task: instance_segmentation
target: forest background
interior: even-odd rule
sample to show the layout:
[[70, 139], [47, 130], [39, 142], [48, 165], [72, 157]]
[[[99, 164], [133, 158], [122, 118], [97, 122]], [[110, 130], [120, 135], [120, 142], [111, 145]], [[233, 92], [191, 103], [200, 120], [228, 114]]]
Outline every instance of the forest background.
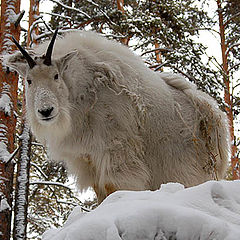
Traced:
[[[186, 0], [182, 1], [162, 0], [47, 0], [1, 0], [1, 11], [0, 48], [1, 54], [10, 53], [16, 49], [11, 40], [12, 34], [24, 46], [31, 46], [50, 38], [55, 28], [59, 27], [60, 34], [73, 30], [94, 30], [110, 39], [118, 41], [126, 45], [142, 58], [146, 65], [154, 71], [169, 71], [181, 74], [188, 80], [195, 83], [202, 90], [206, 92], [216, 99], [223, 111], [227, 113], [230, 125], [232, 148], [231, 157], [227, 179], [239, 179], [239, 126], [240, 100], [239, 92], [240, 80], [239, 76], [240, 60], [239, 48], [240, 44], [240, 0]], [[74, 206], [81, 206], [83, 211], [89, 211], [97, 206], [94, 196], [87, 200], [80, 195], [75, 188], [73, 179], [68, 177], [64, 165], [51, 162], [47, 160], [47, 155], [42, 145], [37, 142], [31, 135], [24, 116], [24, 80], [8, 69], [0, 65], [0, 232], [2, 240], [15, 239], [40, 239], [43, 232], [49, 228], [62, 226]]]

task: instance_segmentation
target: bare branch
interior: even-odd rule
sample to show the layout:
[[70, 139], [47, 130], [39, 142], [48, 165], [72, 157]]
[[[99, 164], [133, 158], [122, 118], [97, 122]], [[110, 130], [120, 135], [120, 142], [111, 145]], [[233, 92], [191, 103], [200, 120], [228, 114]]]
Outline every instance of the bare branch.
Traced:
[[190, 80], [194, 82], [196, 82], [196, 79], [192, 76], [188, 74], [183, 72], [183, 71], [176, 67], [173, 67], [173, 68], [186, 77]]
[[73, 11], [75, 11], [83, 15], [88, 18], [91, 18], [88, 14], [76, 8], [68, 6], [64, 4], [57, 0], [50, 0], [53, 2], [57, 4], [66, 9]]
[[235, 70], [233, 69], [239, 66], [240, 66], [240, 63], [238, 63], [234, 65], [230, 68], [229, 68], [228, 72], [231, 72], [233, 70]]
[[165, 48], [158, 48], [150, 50], [149, 50], [141, 54], [141, 56], [142, 56], [149, 53], [157, 51], [164, 52], [173, 52], [174, 50], [173, 49]]
[[68, 16], [64, 16], [59, 14], [54, 13], [42, 12], [40, 13], [43, 14], [44, 14], [52, 16], [61, 18], [69, 20], [73, 19], [72, 18]]
[[28, 184], [32, 185], [37, 184], [41, 185], [45, 185], [56, 186], [65, 188], [70, 191], [72, 191], [72, 190], [71, 188], [67, 186], [62, 183], [57, 182], [45, 181], [33, 181]]
[[33, 142], [30, 144], [42, 147], [45, 147], [43, 145], [37, 142]]
[[42, 170], [38, 165], [32, 162], [31, 161], [31, 166], [32, 166], [37, 169], [46, 180], [48, 180], [48, 177]]
[[158, 65], [154, 70], [155, 71], [157, 71], [163, 67], [169, 64], [170, 62], [171, 61], [167, 61], [163, 63]]
[[236, 44], [232, 44], [231, 47], [230, 45], [226, 52], [227, 57], [228, 56], [230, 51], [235, 47], [240, 46], [240, 43], [234, 43]]
[[240, 12], [239, 12], [234, 15], [224, 23], [224, 28], [226, 26], [233, 20], [237, 17], [240, 16]]
[[11, 163], [11, 161], [16, 155], [20, 149], [21, 145], [19, 145], [11, 155], [10, 157], [6, 162], [7, 165], [10, 161]]
[[14, 24], [15, 27], [17, 28], [20, 23], [20, 22], [22, 19], [25, 13], [24, 9], [23, 12], [22, 10]]

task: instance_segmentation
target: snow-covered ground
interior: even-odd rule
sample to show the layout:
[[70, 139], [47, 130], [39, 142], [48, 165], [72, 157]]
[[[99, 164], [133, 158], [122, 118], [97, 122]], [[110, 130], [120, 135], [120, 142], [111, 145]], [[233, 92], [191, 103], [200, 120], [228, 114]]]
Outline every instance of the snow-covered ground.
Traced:
[[80, 208], [75, 208], [65, 225], [59, 229], [53, 229], [46, 232], [43, 236], [42, 240], [146, 240], [230, 240], [240, 240], [240, 181], [210, 181], [198, 186], [186, 189], [181, 184], [175, 183], [170, 183], [162, 186], [160, 190], [152, 192], [148, 191], [137, 192], [129, 191], [119, 191], [112, 194], [97, 208], [89, 213], [81, 213]]

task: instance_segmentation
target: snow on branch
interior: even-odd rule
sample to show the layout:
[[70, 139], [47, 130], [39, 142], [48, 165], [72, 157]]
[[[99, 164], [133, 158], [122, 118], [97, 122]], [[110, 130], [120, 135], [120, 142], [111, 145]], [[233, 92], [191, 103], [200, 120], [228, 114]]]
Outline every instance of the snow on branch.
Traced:
[[54, 13], [42, 12], [40, 13], [43, 14], [49, 15], [55, 17], [63, 18], [64, 19], [71, 20], [72, 18], [68, 16], [64, 16], [59, 14]]
[[21, 149], [20, 158], [18, 164], [18, 171], [16, 181], [16, 185], [15, 206], [14, 229], [14, 239], [16, 236], [16, 239], [21, 240], [25, 239], [26, 234], [27, 218], [26, 213], [28, 205], [28, 192], [29, 184], [28, 186], [29, 180], [29, 166], [30, 162], [29, 155], [30, 130], [28, 125], [25, 121], [25, 123], [23, 127], [23, 131], [21, 137]]
[[10, 160], [11, 155], [7, 149], [7, 145], [3, 142], [0, 142], [0, 161], [2, 161], [4, 163], [8, 162], [9, 158]]
[[38, 184], [43, 185], [50, 185], [55, 186], [62, 187], [70, 191], [72, 191], [72, 190], [71, 188], [67, 186], [62, 183], [49, 181], [33, 181], [29, 183], [31, 184], [30, 185]]
[[9, 159], [5, 161], [7, 165], [10, 161], [11, 163], [11, 161], [16, 155], [20, 149], [20, 146], [19, 146], [13, 151], [15, 152], [11, 153]]
[[[52, 35], [54, 31], [50, 30], [50, 31], [42, 33], [42, 34], [37, 35], [35, 40], [37, 40], [37, 41], [48, 36], [51, 36]], [[74, 29], [61, 30], [59, 29], [58, 33], [64, 33], [76, 31], [78, 31], [80, 30]]]
[[10, 87], [7, 83], [3, 83], [3, 87], [1, 96], [0, 97], [0, 111], [3, 111], [7, 116], [11, 116], [11, 113], [13, 105], [10, 97]]
[[2, 212], [6, 210], [11, 210], [11, 208], [9, 204], [8, 203], [6, 198], [2, 198], [0, 204], [0, 212]]
[[50, 0], [53, 2], [57, 4], [66, 9], [73, 11], [75, 11], [79, 13], [88, 18], [91, 18], [88, 14], [76, 8], [68, 6], [64, 4], [57, 0]]

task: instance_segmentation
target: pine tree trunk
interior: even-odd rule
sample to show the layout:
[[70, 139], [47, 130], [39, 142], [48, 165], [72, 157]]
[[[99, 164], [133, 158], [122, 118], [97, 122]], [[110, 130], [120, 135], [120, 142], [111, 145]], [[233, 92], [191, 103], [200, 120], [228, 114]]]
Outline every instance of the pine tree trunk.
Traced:
[[[117, 0], [117, 5], [118, 11], [119, 9], [122, 13], [123, 15], [124, 13], [124, 6], [123, 8], [124, 4], [124, 0]], [[130, 39], [131, 38], [124, 38], [120, 39], [120, 42], [123, 44], [128, 45], [128, 43]]]
[[39, 30], [38, 30], [37, 26], [32, 27], [32, 23], [33, 24], [35, 20], [36, 22], [38, 15], [39, 17], [39, 0], [30, 0], [29, 18], [29, 25], [28, 34], [27, 45], [29, 46], [31, 42], [37, 43], [35, 39], [32, 39], [32, 36], [37, 35], [39, 34]]
[[217, 0], [218, 11], [219, 23], [220, 35], [221, 41], [221, 45], [223, 68], [224, 91], [224, 99], [226, 107], [225, 108], [228, 117], [230, 130], [231, 146], [231, 163], [233, 179], [239, 179], [239, 171], [237, 167], [238, 159], [236, 155], [236, 150], [237, 150], [234, 139], [234, 134], [233, 115], [233, 111], [232, 107], [233, 107], [230, 91], [230, 83], [228, 67], [227, 44], [226, 46], [225, 31], [224, 20], [223, 11], [221, 3], [221, 0]]
[[[8, 69], [5, 68], [0, 65], [0, 240], [9, 240], [11, 234], [12, 202], [13, 177], [14, 171], [14, 165], [11, 161], [8, 162], [10, 155], [8, 154], [14, 152], [14, 145], [16, 121], [17, 95], [18, 81], [18, 77], [16, 73], [9, 73]], [[20, 27], [15, 24], [20, 10], [20, 0], [6, 0], [1, 2], [1, 28], [0, 51], [1, 54], [9, 53], [15, 48], [11, 40], [11, 34], [19, 41]]]

